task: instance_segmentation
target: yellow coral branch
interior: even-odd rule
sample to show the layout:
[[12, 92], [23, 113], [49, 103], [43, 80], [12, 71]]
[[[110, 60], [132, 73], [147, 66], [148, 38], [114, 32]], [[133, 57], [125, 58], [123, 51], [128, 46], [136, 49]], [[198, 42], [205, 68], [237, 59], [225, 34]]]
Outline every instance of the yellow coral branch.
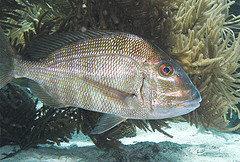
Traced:
[[[240, 86], [240, 74], [236, 71], [240, 66], [239, 62], [240, 58], [240, 36], [236, 39], [231, 27], [240, 21], [238, 16], [232, 16], [232, 19], [226, 21], [229, 6], [235, 2], [226, 3], [224, 0], [216, 0], [212, 1], [208, 0], [188, 0], [181, 5], [175, 17], [176, 23], [173, 27], [173, 32], [171, 36], [175, 42], [171, 48], [171, 53], [177, 61], [190, 76], [193, 82], [198, 88], [201, 94], [203, 100], [200, 107], [195, 111], [198, 113], [190, 113], [188, 117], [184, 117], [188, 121], [192, 122], [197, 120], [191, 119], [198, 117], [201, 122], [206, 129], [210, 126], [222, 130], [233, 130], [240, 127], [239, 125], [231, 129], [225, 128], [229, 122], [226, 118], [226, 114], [229, 112], [231, 117], [233, 111], [237, 113], [240, 118], [239, 111], [235, 105], [240, 102], [240, 94], [239, 90]], [[198, 122], [194, 122], [197, 126]]]

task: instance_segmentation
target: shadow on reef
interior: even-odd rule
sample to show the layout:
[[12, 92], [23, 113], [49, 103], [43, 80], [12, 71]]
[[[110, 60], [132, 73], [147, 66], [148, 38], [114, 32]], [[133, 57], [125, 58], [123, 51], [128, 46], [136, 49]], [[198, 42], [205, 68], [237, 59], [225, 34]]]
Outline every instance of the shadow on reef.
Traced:
[[[239, 128], [239, 111], [236, 105], [239, 101], [240, 78], [239, 69], [239, 46], [239, 38], [235, 38], [239, 32], [240, 27], [238, 25], [240, 18], [237, 16], [225, 23], [227, 19], [224, 14], [230, 4], [223, 5], [223, 0], [216, 1], [209, 3], [210, 0], [191, 0], [185, 1], [177, 0], [161, 0], [157, 1], [137, 0], [124, 0], [120, 1], [102, 0], [97, 1], [87, 0], [64, 0], [60, 1], [46, 0], [31, 0], [25, 1], [5, 0], [1, 0], [0, 13], [0, 25], [7, 35], [13, 47], [15, 47], [16, 51], [26, 59], [32, 60], [28, 50], [31, 49], [31, 44], [37, 39], [45, 35], [71, 31], [100, 30], [121, 31], [135, 34], [143, 37], [153, 42], [171, 55], [184, 69], [188, 73], [196, 87], [200, 90], [201, 95], [203, 99], [200, 108], [191, 113], [181, 117], [192, 125], [202, 125], [207, 130], [211, 127], [221, 130], [233, 130]], [[84, 135], [88, 135], [97, 147], [105, 149], [118, 148], [121, 144], [118, 139], [127, 136], [134, 136], [136, 133], [136, 127], [148, 131], [159, 131], [170, 137], [173, 137], [161, 129], [168, 126], [167, 121], [176, 122], [178, 119], [152, 120], [128, 120], [109, 131], [99, 135], [90, 135], [90, 133], [101, 114], [77, 108], [63, 108], [57, 109], [52, 107], [44, 106], [37, 110], [36, 107], [37, 102], [32, 99], [25, 90], [13, 84], [9, 84], [0, 91], [0, 146], [7, 145], [20, 145], [20, 150], [41, 144], [59, 144], [63, 141], [68, 142], [72, 133], [81, 131]], [[225, 116], [229, 115], [231, 117], [234, 111], [237, 115], [231, 128], [227, 129], [230, 119]], [[233, 21], [235, 36], [231, 31], [231, 21]], [[7, 157], [14, 155], [10, 153]]]

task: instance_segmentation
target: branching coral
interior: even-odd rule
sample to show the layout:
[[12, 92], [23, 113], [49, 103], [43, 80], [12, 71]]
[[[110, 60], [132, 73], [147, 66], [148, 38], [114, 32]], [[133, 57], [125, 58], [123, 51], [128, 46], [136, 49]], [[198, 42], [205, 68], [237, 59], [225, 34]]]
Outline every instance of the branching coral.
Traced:
[[0, 90], [0, 146], [7, 145], [20, 145], [20, 150], [7, 156], [8, 157], [12, 156], [19, 151], [34, 146], [38, 144], [60, 144], [60, 142], [67, 142], [71, 138], [71, 134], [74, 133], [76, 126], [76, 118], [72, 117], [77, 114], [73, 113], [75, 109], [66, 109], [68, 108], [57, 109], [50, 107], [45, 106], [38, 110], [36, 110], [37, 101], [33, 103], [33, 99], [24, 90], [17, 86], [13, 84], [8, 84], [5, 88]]
[[18, 22], [22, 20], [22, 17], [20, 13], [18, 13], [25, 9], [25, 6], [22, 5], [17, 3], [15, 0], [11, 0], [5, 1], [7, 0], [1, 0], [0, 13], [1, 17], [0, 18], [0, 24], [3, 30], [12, 29], [17, 28], [18, 29], [22, 27], [21, 25], [15, 23], [18, 21]]
[[171, 50], [171, 54], [190, 76], [202, 95], [203, 100], [200, 107], [195, 111], [183, 117], [192, 123], [198, 124], [197, 116], [199, 118], [206, 129], [213, 127], [222, 130], [233, 130], [240, 127], [240, 124], [233, 128], [225, 129], [229, 122], [226, 118], [226, 114], [230, 112], [231, 116], [234, 110], [240, 117], [238, 108], [235, 106], [240, 100], [239, 86], [240, 78], [240, 73], [236, 71], [239, 67], [240, 51], [240, 35], [237, 39], [229, 27], [227, 29], [225, 25], [230, 25], [239, 22], [239, 18], [235, 17], [226, 23], [225, 21], [226, 15], [222, 13], [233, 3], [224, 4], [222, 1], [211, 1], [211, 3], [207, 0], [189, 0], [181, 5], [175, 18], [176, 20], [176, 25], [174, 26], [171, 40], [176, 40]]

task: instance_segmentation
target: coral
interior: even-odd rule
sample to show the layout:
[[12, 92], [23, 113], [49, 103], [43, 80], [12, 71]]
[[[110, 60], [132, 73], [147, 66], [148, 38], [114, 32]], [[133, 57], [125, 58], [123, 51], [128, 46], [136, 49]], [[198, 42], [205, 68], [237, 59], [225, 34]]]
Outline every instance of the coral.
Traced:
[[[238, 107], [237, 109], [236, 105], [240, 100], [239, 86], [240, 78], [240, 73], [236, 71], [239, 69], [240, 49], [240, 38], [235, 38], [235, 36], [230, 29], [226, 30], [225, 21], [226, 18], [225, 11], [232, 3], [224, 4], [223, 1], [211, 1], [211, 3], [207, 0], [197, 0], [199, 1], [190, 0], [181, 5], [176, 16], [175, 17], [176, 23], [174, 27], [171, 40], [175, 40], [175, 43], [170, 50], [172, 55], [190, 76], [195, 86], [196, 85], [200, 92], [203, 100], [200, 107], [195, 111], [183, 117], [187, 120], [198, 125], [198, 118], [206, 129], [210, 127], [216, 128], [220, 130], [233, 130], [240, 127], [240, 124], [233, 128], [225, 128], [229, 122], [226, 117], [226, 114], [236, 112], [240, 118]], [[239, 17], [234, 19], [234, 21], [240, 21]], [[229, 21], [227, 24], [230, 25]]]
[[36, 106], [37, 102], [33, 102], [33, 100], [30, 96], [28, 92], [13, 84], [8, 84], [7, 86], [0, 90], [0, 146], [7, 145], [20, 145], [20, 150], [10, 154], [7, 157], [13, 156], [16, 153], [24, 149], [35, 146], [38, 144], [60, 144], [60, 142], [67, 142], [71, 138], [71, 134], [74, 133], [76, 126], [74, 109], [66, 108], [58, 109], [50, 107], [45, 106], [38, 110], [36, 110]]
[[25, 9], [25, 6], [22, 5], [18, 3], [14, 0], [1, 0], [0, 13], [1, 17], [0, 18], [0, 24], [2, 29], [6, 31], [8, 29], [12, 29], [16, 28], [18, 29], [23, 27], [15, 22], [19, 22], [23, 20], [23, 18], [19, 12]]
[[[68, 1], [55, 1], [49, 0], [42, 2], [38, 0], [31, 0], [26, 4], [24, 13], [20, 12], [22, 16], [22, 21], [14, 22], [14, 25], [18, 25], [22, 28], [12, 28], [11, 30], [7, 30], [10, 40], [20, 54], [27, 58], [31, 56], [25, 56], [27, 49], [26, 47], [35, 39], [44, 35], [68, 31], [77, 31], [81, 30], [83, 31], [88, 29], [93, 30], [102, 30], [123, 31], [139, 35], [161, 45], [161, 48], [165, 50], [169, 44], [165, 40], [170, 32], [169, 24], [164, 22], [172, 21], [168, 18], [171, 14], [170, 10], [176, 10], [178, 5], [182, 2], [178, 1], [158, 1], [148, 2], [144, 0], [132, 1], [127, 0], [123, 1], [114, 1], [110, 3], [105, 0], [101, 0], [96, 2], [79, 0], [75, 1], [72, 0]], [[12, 9], [12, 12], [17, 12], [17, 9]], [[13, 19], [6, 17], [9, 22]], [[148, 9], [153, 8], [153, 11]], [[144, 13], [146, 14], [139, 14]]]
[[32, 123], [36, 115], [35, 104], [34, 102], [27, 93], [20, 88], [16, 86], [10, 84], [7, 86], [0, 90], [0, 142], [0, 146], [2, 146], [8, 144], [17, 144], [21, 145], [25, 139], [25, 132], [29, 132], [31, 127], [31, 123]]

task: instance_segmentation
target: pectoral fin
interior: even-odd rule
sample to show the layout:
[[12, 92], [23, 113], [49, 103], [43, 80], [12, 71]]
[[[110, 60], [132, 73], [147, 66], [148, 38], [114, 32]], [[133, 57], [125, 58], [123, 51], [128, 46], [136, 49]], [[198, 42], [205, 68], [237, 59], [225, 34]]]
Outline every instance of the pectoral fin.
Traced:
[[134, 109], [138, 109], [142, 106], [141, 102], [140, 102], [135, 94], [128, 94], [128, 95], [124, 97], [124, 101], [129, 108], [133, 110]]
[[101, 134], [109, 130], [122, 122], [126, 120], [126, 118], [123, 118], [123, 117], [111, 114], [103, 114], [99, 119], [95, 127], [91, 132], [91, 134]]

